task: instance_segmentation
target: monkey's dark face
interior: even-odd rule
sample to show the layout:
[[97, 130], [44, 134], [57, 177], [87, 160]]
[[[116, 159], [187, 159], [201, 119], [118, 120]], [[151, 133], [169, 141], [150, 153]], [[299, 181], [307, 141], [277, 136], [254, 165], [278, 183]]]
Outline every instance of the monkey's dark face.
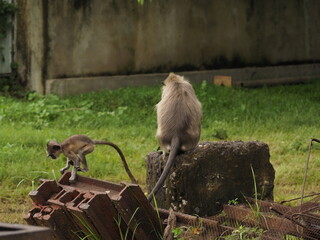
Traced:
[[47, 144], [46, 153], [47, 151], [47, 157], [51, 157], [52, 159], [56, 159], [62, 152], [61, 145], [56, 141], [49, 141]]

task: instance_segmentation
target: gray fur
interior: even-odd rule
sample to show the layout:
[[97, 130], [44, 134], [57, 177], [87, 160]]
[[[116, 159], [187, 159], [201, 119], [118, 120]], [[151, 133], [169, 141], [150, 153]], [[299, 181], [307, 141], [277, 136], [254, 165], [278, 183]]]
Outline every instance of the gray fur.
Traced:
[[167, 176], [177, 154], [181, 151], [187, 151], [196, 147], [200, 137], [201, 129], [202, 109], [201, 104], [197, 98], [191, 84], [181, 76], [171, 73], [170, 73], [168, 77], [164, 82], [164, 86], [162, 90], [162, 97], [160, 102], [156, 105], [157, 113], [157, 120], [158, 126], [156, 135], [161, 148], [165, 154], [170, 152], [167, 163], [156, 185], [149, 195], [147, 200], [151, 201], [152, 198], [158, 191], [163, 184]]

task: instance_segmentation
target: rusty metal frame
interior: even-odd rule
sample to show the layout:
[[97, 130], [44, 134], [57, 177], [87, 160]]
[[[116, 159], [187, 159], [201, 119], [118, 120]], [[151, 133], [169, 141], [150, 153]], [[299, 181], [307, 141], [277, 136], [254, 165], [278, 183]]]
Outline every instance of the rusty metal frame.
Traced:
[[149, 203], [139, 186], [135, 184], [127, 183], [117, 184], [81, 176], [78, 176], [76, 184], [69, 184], [70, 172], [66, 172], [58, 182], [51, 180], [43, 180], [40, 186], [29, 194], [35, 206], [25, 216], [26, 222], [33, 225], [47, 226], [54, 230], [54, 237], [57, 239], [78, 239], [93, 234], [102, 238], [102, 239], [121, 240], [120, 231], [132, 239], [155, 239], [162, 234], [158, 218], [153, 208]]
[[[53, 231], [55, 239], [76, 239], [87, 236], [89, 227], [91, 232], [104, 239], [121, 240], [120, 231], [127, 234], [128, 238], [137, 240], [146, 239], [159, 239], [166, 225], [166, 220], [169, 216], [169, 211], [164, 209], [154, 209], [138, 185], [126, 183], [117, 184], [105, 181], [79, 176], [77, 182], [71, 185], [69, 181], [70, 173], [66, 172], [58, 182], [51, 180], [42, 180], [42, 184], [34, 191], [29, 194], [35, 206], [26, 214], [25, 219], [29, 224], [34, 225], [50, 227]], [[190, 231], [185, 232], [185, 237], [195, 237], [199, 239], [222, 238], [237, 230], [237, 224], [265, 229], [261, 237], [265, 240], [275, 240], [288, 235], [299, 237], [310, 240], [320, 239], [320, 216], [317, 212], [320, 208], [320, 195], [296, 207], [293, 207], [278, 203], [258, 200], [251, 198], [246, 198], [246, 203], [235, 206], [224, 204], [223, 208], [224, 216], [218, 215], [206, 217], [201, 217], [175, 212], [176, 226], [186, 228], [199, 229], [196, 236]], [[253, 206], [259, 206], [258, 213], [254, 217]], [[224, 224], [227, 220], [232, 224]]]
[[43, 240], [52, 240], [52, 232], [50, 228], [43, 227], [33, 226], [18, 224], [0, 223], [0, 239], [3, 240], [10, 240], [15, 239], [24, 240], [35, 239], [37, 238]]

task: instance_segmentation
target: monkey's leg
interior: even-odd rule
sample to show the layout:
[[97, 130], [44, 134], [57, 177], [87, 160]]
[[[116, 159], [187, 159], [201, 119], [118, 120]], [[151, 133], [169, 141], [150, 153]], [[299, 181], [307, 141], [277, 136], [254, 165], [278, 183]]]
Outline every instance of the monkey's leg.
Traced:
[[70, 153], [68, 157], [69, 157], [69, 158], [73, 163], [73, 167], [71, 173], [71, 177], [69, 178], [69, 182], [71, 183], [75, 183], [75, 182], [77, 175], [77, 171], [80, 167], [80, 162], [79, 158], [76, 154], [72, 153]]
[[157, 152], [161, 154], [162, 156], [162, 158], [164, 161], [169, 154], [169, 152], [161, 149], [160, 145], [157, 150]]
[[62, 174], [71, 167], [69, 166], [74, 164], [73, 163], [73, 162], [67, 158], [66, 165], [65, 167], [60, 169], [60, 173]]
[[168, 158], [170, 151], [168, 151], [162, 150], [162, 159], [165, 160], [167, 156]]
[[88, 165], [86, 159], [86, 157], [85, 156], [90, 153], [93, 152], [94, 148], [94, 145], [88, 145], [86, 146], [82, 149], [79, 151], [79, 157], [80, 161], [83, 165], [83, 169], [80, 168], [79, 171], [86, 172], [89, 170]]
[[77, 169], [74, 165], [71, 172], [71, 177], [69, 178], [69, 182], [72, 184], [76, 182], [75, 179], [76, 181], [77, 173]]
[[159, 140], [160, 141], [160, 145], [157, 151], [157, 152], [161, 153], [162, 157], [162, 158], [164, 161], [169, 154], [170, 152], [170, 144], [168, 142], [164, 142]]
[[83, 165], [83, 166], [82, 170], [80, 167], [78, 171], [87, 172], [89, 170], [86, 159], [85, 155], [80, 155], [79, 158], [80, 156], [80, 160]]

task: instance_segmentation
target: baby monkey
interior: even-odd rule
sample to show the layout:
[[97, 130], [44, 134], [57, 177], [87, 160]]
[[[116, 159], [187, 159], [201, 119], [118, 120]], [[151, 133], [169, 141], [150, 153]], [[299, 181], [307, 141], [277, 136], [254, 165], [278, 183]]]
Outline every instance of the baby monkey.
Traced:
[[[75, 183], [77, 171], [87, 172], [89, 170], [86, 159], [86, 155], [92, 152], [97, 144], [107, 145], [111, 146], [116, 149], [116, 150], [120, 156], [125, 169], [132, 182], [136, 184], [137, 182], [130, 170], [128, 166], [125, 158], [122, 152], [118, 146], [110, 142], [101, 140], [92, 140], [88, 137], [84, 135], [74, 135], [64, 140], [61, 144], [54, 140], [48, 142], [46, 150], [47, 152], [47, 156], [53, 159], [57, 159], [62, 152], [67, 158], [67, 162], [65, 167], [59, 170], [62, 174], [69, 169], [70, 165], [73, 165], [73, 170], [72, 168], [71, 176], [69, 179], [70, 183]], [[79, 167], [82, 162], [83, 168]]]

